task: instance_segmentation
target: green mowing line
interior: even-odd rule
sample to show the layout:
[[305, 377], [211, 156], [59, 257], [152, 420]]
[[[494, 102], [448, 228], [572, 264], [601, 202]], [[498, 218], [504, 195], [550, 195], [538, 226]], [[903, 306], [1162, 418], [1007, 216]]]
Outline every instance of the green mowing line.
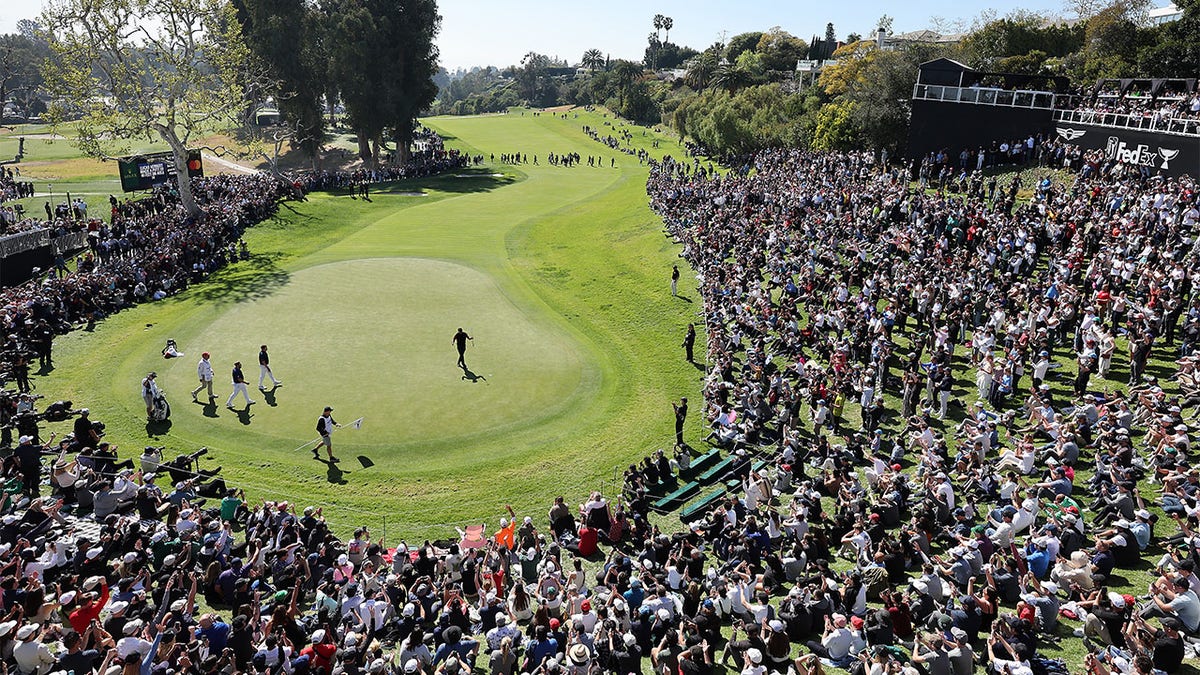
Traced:
[[[701, 373], [683, 361], [678, 344], [700, 305], [669, 297], [667, 278], [678, 254], [645, 204], [645, 169], [633, 158], [595, 143], [578, 130], [590, 121], [579, 119], [512, 115], [428, 120], [458, 147], [485, 154], [521, 151], [539, 155], [540, 164], [480, 166], [478, 178], [444, 176], [395, 184], [389, 190], [424, 192], [426, 197], [406, 197], [376, 188], [369, 203], [335, 195], [312, 195], [307, 203], [291, 203], [245, 236], [255, 259], [232, 266], [179, 296], [110, 317], [92, 333], [76, 332], [56, 342], [56, 371], [36, 383], [40, 391], [90, 406], [126, 456], [150, 441], [136, 384], [148, 369], [158, 369], [176, 412], [160, 440], [176, 452], [207, 444], [230, 484], [245, 484], [252, 496], [337, 505], [345, 511], [333, 524], [342, 532], [362, 523], [411, 537], [452, 535], [449, 525], [493, 518], [505, 501], [536, 518], [559, 493], [576, 500], [595, 485], [609, 485], [625, 465], [672, 440], [671, 400], [698, 392]], [[246, 413], [193, 405], [188, 396], [199, 351], [213, 350], [218, 391], [228, 395], [228, 362], [240, 358], [254, 386], [254, 357], [261, 342], [272, 344], [273, 365], [284, 384], [269, 403], [251, 386], [257, 404]], [[292, 449], [313, 438], [315, 419], [327, 398], [337, 396], [335, 417], [345, 424], [369, 409], [363, 429], [334, 435], [341, 467], [330, 467]], [[467, 383], [455, 367], [450, 335], [459, 324], [477, 336], [467, 355], [469, 367], [489, 380]], [[617, 157], [617, 169], [548, 167], [545, 154], [573, 152]], [[177, 339], [188, 356], [165, 362], [158, 352], [167, 337]]]

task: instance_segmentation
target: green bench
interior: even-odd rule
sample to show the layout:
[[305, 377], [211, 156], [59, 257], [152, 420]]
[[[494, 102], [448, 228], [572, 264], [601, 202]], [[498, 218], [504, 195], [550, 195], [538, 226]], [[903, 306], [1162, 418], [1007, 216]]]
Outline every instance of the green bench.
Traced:
[[722, 460], [705, 471], [698, 476], [697, 481], [704, 483], [710, 483], [715, 479], [719, 478], [733, 467], [737, 459], [737, 456], [729, 456]]
[[686, 523], [696, 520], [703, 516], [715, 503], [724, 498], [727, 492], [726, 488], [720, 487], [704, 496], [700, 499], [689, 504], [680, 512], [680, 520]]
[[720, 448], [714, 448], [708, 452], [693, 459], [690, 464], [688, 470], [679, 472], [681, 476], [698, 474], [704, 470], [709, 464], [720, 460]]
[[[725, 484], [730, 490], [735, 491], [741, 490], [742, 484], [742, 480], [738, 477], [733, 477], [726, 480]], [[767, 460], [763, 459], [759, 459], [752, 464], [751, 469], [752, 472], [761, 472], [768, 464]]]
[[698, 491], [700, 486], [698, 482], [686, 482], [673, 492], [662, 497], [653, 502], [653, 506], [656, 510], [663, 511], [667, 511], [671, 510], [679, 503], [691, 496], [694, 492]]

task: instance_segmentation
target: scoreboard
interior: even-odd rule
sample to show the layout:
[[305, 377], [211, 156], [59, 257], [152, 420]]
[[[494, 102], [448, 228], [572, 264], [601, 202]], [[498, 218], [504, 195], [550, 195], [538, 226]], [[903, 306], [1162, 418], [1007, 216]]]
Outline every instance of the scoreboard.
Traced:
[[[126, 157], [118, 159], [119, 174], [123, 191], [127, 192], [151, 189], [156, 186], [170, 182], [175, 180], [176, 170], [173, 153], [163, 152]], [[189, 177], [203, 177], [203, 169], [200, 150], [192, 150], [188, 152], [187, 168]]]

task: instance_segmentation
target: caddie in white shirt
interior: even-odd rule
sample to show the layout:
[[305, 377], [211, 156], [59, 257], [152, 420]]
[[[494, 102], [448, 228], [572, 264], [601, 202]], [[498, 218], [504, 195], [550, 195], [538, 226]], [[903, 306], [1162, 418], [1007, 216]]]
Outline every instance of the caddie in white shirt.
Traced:
[[216, 398], [213, 389], [214, 372], [210, 362], [210, 354], [204, 351], [197, 367], [197, 372], [199, 380], [199, 386], [192, 391], [191, 394], [194, 402], [198, 402], [197, 394], [204, 389], [207, 388], [209, 400]]

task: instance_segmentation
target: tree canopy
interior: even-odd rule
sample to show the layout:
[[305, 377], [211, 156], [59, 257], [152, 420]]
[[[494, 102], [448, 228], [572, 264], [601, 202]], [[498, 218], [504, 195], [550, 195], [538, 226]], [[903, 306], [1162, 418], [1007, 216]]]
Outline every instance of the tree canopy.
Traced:
[[[170, 147], [175, 159], [179, 197], [185, 208], [194, 215], [200, 211], [191, 194], [187, 168], [188, 145], [202, 133], [234, 123], [242, 105], [248, 55], [230, 4], [219, 0], [49, 0], [41, 17], [54, 57], [44, 62], [44, 85], [53, 98], [51, 117], [60, 121], [80, 114], [75, 136], [77, 145], [88, 154], [99, 158], [127, 152], [131, 140], [162, 140]], [[93, 92], [82, 98], [80, 92]]]

